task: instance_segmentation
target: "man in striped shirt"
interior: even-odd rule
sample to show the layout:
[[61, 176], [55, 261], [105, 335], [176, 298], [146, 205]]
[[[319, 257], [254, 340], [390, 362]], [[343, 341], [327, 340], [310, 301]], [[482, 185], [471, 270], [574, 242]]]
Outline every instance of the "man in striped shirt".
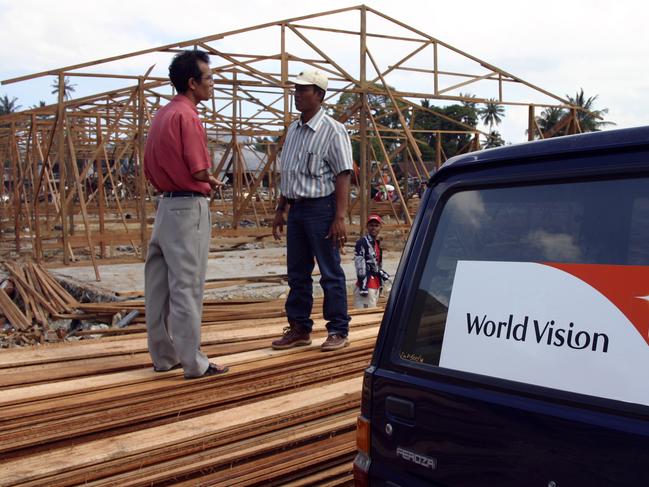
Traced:
[[[283, 336], [272, 343], [274, 349], [283, 349], [310, 344], [313, 321], [310, 317], [313, 303], [312, 271], [317, 260], [321, 275], [320, 283], [324, 292], [323, 314], [327, 322], [328, 337], [321, 347], [323, 351], [337, 350], [348, 345], [349, 316], [347, 309], [346, 279], [341, 264], [340, 251], [346, 240], [345, 216], [353, 166], [350, 140], [344, 126], [327, 115], [322, 105], [328, 84], [327, 78], [320, 71], [304, 70], [295, 81], [295, 103], [302, 116], [289, 126], [280, 156], [281, 170], [281, 194], [273, 222], [273, 234], [277, 240], [287, 223], [287, 268], [290, 291], [285, 305], [289, 326], [284, 329]], [[288, 223], [285, 215], [288, 208]]]

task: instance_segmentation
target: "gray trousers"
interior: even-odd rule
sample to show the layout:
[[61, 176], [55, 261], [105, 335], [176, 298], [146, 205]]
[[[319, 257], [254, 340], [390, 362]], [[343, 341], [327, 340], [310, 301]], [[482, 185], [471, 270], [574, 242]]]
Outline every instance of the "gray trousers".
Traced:
[[200, 197], [179, 197], [175, 198], [162, 198], [157, 209], [154, 226], [145, 267], [145, 300], [148, 347], [154, 365], [157, 369], [166, 370], [179, 363], [183, 366], [185, 377], [201, 376], [207, 369], [210, 362], [200, 350], [201, 336], [201, 324], [204, 286], [211, 231], [208, 199]]

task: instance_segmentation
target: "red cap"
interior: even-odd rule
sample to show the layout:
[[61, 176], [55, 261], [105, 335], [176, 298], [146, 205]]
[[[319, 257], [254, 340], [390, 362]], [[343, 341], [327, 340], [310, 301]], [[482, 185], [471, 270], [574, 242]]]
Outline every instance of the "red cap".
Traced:
[[371, 222], [372, 221], [376, 221], [381, 224], [383, 224], [383, 220], [381, 218], [378, 214], [370, 214], [367, 220], [367, 224]]

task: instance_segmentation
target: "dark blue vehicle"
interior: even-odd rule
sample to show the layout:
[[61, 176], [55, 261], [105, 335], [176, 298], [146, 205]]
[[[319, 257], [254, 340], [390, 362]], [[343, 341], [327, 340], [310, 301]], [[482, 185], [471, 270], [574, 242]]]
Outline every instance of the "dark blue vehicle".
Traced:
[[649, 126], [564, 137], [472, 153], [451, 159], [430, 180], [403, 255], [385, 313], [370, 367], [365, 372], [354, 474], [357, 486], [495, 486], [500, 487], [649, 486]]

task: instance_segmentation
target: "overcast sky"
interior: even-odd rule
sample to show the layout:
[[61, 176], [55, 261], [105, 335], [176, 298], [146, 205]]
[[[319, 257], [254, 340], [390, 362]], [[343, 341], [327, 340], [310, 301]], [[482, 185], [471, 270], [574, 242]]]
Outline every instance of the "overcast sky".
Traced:
[[[639, 0], [602, 1], [594, 0], [527, 2], [523, 0], [459, 0], [442, 2], [435, 0], [377, 0], [366, 2], [369, 6], [562, 97], [583, 87], [587, 95], [600, 95], [596, 108], [609, 107], [608, 118], [621, 128], [649, 124], [649, 28], [646, 24], [649, 11], [646, 2]], [[361, 2], [331, 0], [327, 2], [246, 0], [210, 2], [172, 1], [128, 1], [62, 0], [55, 2], [28, 0], [0, 0], [0, 47], [0, 80], [22, 75], [272, 21], [343, 7], [356, 5]], [[48, 87], [53, 77], [39, 83], [0, 85], [0, 96], [18, 97], [18, 103], [25, 108], [42, 100], [55, 102]], [[526, 112], [507, 109], [506, 123], [500, 129], [508, 142], [519, 142], [525, 139]], [[143, 73], [149, 65], [132, 66], [133, 72]]]

